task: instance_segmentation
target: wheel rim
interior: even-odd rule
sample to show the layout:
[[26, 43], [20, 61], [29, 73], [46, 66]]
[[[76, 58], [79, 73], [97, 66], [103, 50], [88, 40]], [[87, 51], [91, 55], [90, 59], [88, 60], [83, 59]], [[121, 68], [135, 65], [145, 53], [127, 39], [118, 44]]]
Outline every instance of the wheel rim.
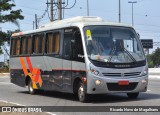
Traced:
[[79, 90], [78, 91], [78, 95], [80, 99], [83, 99], [84, 97], [84, 90], [83, 86], [80, 86]]

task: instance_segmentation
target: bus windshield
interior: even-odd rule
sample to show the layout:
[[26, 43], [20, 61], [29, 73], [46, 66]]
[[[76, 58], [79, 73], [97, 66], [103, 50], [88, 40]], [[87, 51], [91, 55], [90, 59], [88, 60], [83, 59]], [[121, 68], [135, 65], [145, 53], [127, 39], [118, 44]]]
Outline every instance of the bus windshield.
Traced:
[[87, 49], [88, 57], [92, 60], [101, 61], [101, 62], [120, 63], [127, 63], [140, 61], [145, 60], [145, 57], [142, 48], [140, 44], [137, 36], [135, 32], [132, 28], [122, 27], [101, 26], [100, 26], [88, 26], [84, 28]]

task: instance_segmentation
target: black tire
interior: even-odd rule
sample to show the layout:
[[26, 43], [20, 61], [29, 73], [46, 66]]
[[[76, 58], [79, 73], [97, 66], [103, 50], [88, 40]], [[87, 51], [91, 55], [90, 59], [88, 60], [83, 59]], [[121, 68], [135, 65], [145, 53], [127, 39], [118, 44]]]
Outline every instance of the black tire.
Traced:
[[127, 96], [131, 99], [135, 99], [139, 96], [139, 92], [135, 93], [127, 93]]
[[85, 89], [85, 87], [83, 83], [81, 81], [79, 84], [77, 94], [78, 92], [78, 98], [80, 102], [88, 102], [89, 100], [89, 96], [90, 95], [86, 94]]
[[28, 92], [31, 94], [35, 94], [35, 89], [33, 89], [32, 81], [30, 79], [28, 82]]

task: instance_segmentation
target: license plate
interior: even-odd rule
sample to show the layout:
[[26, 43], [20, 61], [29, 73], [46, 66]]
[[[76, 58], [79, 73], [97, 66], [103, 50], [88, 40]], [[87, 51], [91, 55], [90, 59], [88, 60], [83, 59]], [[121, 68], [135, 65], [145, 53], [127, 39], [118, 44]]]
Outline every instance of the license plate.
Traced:
[[120, 81], [119, 80], [118, 85], [129, 85], [129, 81]]

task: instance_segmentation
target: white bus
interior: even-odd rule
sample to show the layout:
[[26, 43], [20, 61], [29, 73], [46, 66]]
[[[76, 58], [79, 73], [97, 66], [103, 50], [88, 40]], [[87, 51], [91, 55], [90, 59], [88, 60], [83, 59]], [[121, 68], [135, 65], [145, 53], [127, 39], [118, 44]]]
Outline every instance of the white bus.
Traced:
[[74, 18], [66, 19], [49, 23], [43, 26], [38, 29], [24, 32], [16, 33], [13, 34], [11, 39], [10, 60], [10, 64], [11, 82], [17, 85], [24, 87], [28, 86], [29, 93], [33, 94], [34, 93], [39, 90], [47, 90], [71, 93], [77, 94], [80, 101], [85, 102], [89, 99], [89, 95], [94, 94], [119, 93], [126, 93], [129, 98], [137, 98], [140, 92], [144, 92], [147, 90], [148, 80], [148, 68], [147, 63], [141, 43], [137, 34], [133, 27], [124, 24], [107, 22], [98, 17], [76, 17]]

